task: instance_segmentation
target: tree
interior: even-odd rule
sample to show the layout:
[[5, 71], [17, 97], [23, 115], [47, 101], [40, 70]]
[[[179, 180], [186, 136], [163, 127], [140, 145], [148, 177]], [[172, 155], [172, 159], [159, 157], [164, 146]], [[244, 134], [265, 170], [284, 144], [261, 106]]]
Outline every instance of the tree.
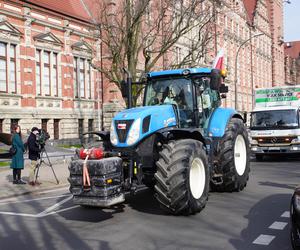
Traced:
[[[100, 30], [100, 38], [103, 46], [102, 67], [97, 67], [101, 71], [109, 81], [114, 82], [121, 89], [120, 84], [123, 78], [123, 68], [127, 68], [131, 72], [133, 82], [140, 81], [146, 72], [163, 68], [174, 68], [187, 66], [192, 67], [200, 65], [209, 47], [208, 45], [214, 35], [211, 31], [216, 13], [216, 1], [202, 0], [125, 0], [121, 1], [103, 0], [95, 0], [99, 9], [96, 21]], [[135, 87], [133, 93], [136, 98], [140, 92], [142, 87]]]

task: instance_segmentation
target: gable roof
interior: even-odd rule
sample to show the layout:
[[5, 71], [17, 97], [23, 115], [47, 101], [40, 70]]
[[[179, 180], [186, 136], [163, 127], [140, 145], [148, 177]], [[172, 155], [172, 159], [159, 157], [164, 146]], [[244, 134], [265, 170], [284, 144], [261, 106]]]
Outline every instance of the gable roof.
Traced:
[[35, 40], [51, 43], [61, 45], [63, 44], [53, 33], [49, 32], [45, 33], [39, 34], [35, 36], [34, 35], [34, 40]]
[[85, 51], [89, 53], [92, 53], [93, 49], [92, 48], [87, 42], [83, 41], [78, 41], [80, 42], [77, 42], [72, 45], [71, 44], [72, 49], [76, 49]]
[[54, 11], [54, 12], [73, 17], [82, 21], [89, 22], [93, 21], [89, 12], [84, 4], [83, 0], [19, 0], [20, 2], [24, 2], [32, 4], [36, 6], [44, 8], [48, 10]]
[[11, 33], [12, 34], [21, 36], [22, 34], [21, 32], [7, 21], [4, 21], [0, 22], [0, 31], [5, 32]]

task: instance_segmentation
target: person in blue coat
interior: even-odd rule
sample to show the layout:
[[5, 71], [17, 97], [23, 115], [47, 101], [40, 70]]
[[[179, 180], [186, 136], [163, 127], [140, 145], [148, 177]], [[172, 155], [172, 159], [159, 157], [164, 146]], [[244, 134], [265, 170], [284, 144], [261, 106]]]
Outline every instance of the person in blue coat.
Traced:
[[21, 178], [21, 170], [24, 169], [24, 154], [25, 150], [24, 145], [22, 141], [21, 131], [21, 127], [19, 125], [15, 125], [13, 128], [13, 130], [12, 145], [16, 148], [16, 152], [14, 156], [13, 154], [11, 165], [11, 169], [13, 169], [13, 184], [27, 184]]

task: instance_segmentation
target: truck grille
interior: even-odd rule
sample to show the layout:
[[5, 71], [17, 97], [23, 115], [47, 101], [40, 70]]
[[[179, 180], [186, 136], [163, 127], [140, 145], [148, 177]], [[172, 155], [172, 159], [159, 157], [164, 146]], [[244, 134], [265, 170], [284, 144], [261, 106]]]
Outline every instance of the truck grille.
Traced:
[[258, 144], [290, 144], [293, 139], [298, 138], [296, 137], [260, 137], [256, 138], [252, 138], [258, 141]]
[[134, 121], [133, 119], [131, 120], [115, 120], [115, 126], [118, 137], [120, 143], [125, 143], [127, 136], [129, 129], [130, 131], [131, 126]]

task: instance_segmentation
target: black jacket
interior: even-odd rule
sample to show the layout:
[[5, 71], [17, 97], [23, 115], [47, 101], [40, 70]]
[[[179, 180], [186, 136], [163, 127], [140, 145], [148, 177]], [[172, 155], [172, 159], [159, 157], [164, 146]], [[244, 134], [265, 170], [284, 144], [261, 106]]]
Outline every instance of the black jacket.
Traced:
[[36, 135], [32, 133], [31, 133], [29, 137], [27, 142], [28, 144], [28, 155], [30, 160], [37, 160], [39, 157], [40, 148], [39, 147], [36, 140]]

